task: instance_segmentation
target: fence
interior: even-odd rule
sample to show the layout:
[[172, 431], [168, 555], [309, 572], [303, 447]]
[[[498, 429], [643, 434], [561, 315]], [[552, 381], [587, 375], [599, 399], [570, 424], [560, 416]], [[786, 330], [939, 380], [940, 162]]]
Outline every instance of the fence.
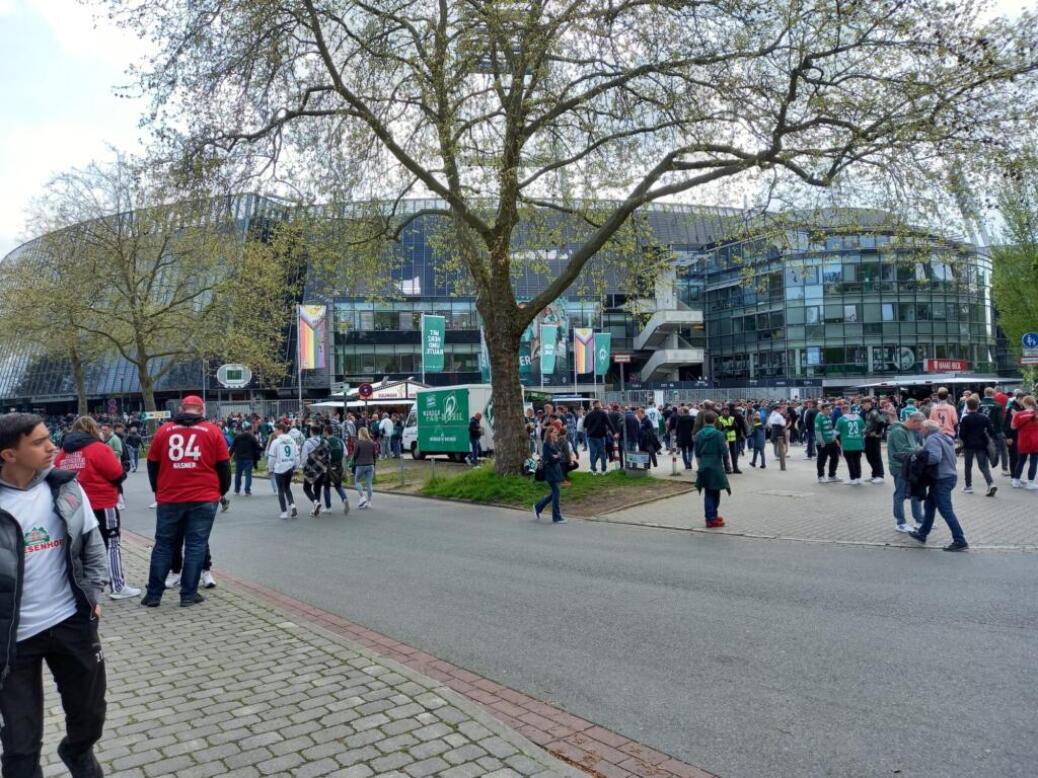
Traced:
[[744, 400], [781, 401], [795, 398], [804, 399], [820, 398], [822, 394], [822, 387], [817, 386], [805, 387], [767, 387], [751, 386], [745, 387], [683, 389], [651, 390], [635, 390], [620, 392], [606, 392], [604, 396], [606, 402], [615, 402], [627, 404], [643, 404], [658, 401], [661, 394], [664, 403], [701, 403], [706, 400], [726, 402]]

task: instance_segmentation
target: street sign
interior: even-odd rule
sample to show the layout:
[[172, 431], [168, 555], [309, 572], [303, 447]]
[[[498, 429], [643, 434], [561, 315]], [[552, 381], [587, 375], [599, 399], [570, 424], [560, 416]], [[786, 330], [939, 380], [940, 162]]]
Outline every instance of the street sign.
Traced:
[[969, 368], [969, 364], [967, 360], [953, 359], [927, 359], [925, 362], [925, 368], [926, 372], [936, 373], [941, 372], [966, 372]]
[[1038, 332], [1028, 332], [1022, 336], [1022, 344], [1025, 350], [1038, 350]]
[[629, 364], [631, 361], [631, 354], [622, 354], [618, 353], [613, 355], [613, 362], [619, 364]]
[[1032, 356], [1022, 356], [1020, 359], [1020, 364], [1024, 366], [1038, 365], [1038, 355], [1034, 355]]
[[231, 363], [222, 365], [216, 370], [216, 377], [218, 381], [224, 388], [233, 389], [243, 388], [251, 382], [253, 375], [251, 369], [242, 364]]
[[169, 419], [171, 415], [170, 411], [166, 410], [164, 411], [159, 411], [145, 412], [142, 414], [143, 420], [160, 420]]
[[372, 385], [368, 383], [363, 383], [358, 388], [358, 397], [363, 400], [369, 400], [373, 395], [373, 389]]

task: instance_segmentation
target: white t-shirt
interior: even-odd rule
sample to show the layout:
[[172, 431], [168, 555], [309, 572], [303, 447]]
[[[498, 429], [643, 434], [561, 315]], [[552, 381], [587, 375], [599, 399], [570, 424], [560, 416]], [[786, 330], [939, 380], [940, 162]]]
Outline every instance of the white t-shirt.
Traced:
[[769, 426], [786, 426], [787, 422], [787, 418], [776, 409], [769, 414], [768, 421]]
[[[0, 488], [0, 507], [12, 515], [20, 524], [24, 540], [25, 562], [19, 620], [16, 641], [21, 642], [71, 617], [76, 611], [76, 602], [68, 579], [63, 522], [55, 511], [51, 490], [47, 482], [42, 481], [24, 491], [8, 487]], [[80, 487], [86, 519], [83, 530], [86, 535], [98, 526], [88, 499]]]

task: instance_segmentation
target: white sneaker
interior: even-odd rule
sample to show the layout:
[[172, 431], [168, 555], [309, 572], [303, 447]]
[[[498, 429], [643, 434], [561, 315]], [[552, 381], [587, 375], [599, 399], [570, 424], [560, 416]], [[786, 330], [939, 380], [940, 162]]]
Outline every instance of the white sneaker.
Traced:
[[310, 514], [311, 517], [318, 517], [321, 511], [321, 506], [320, 502], [314, 502]]
[[367, 499], [362, 497], [359, 502], [358, 507], [360, 509], [366, 509], [368, 506], [368, 501]]
[[907, 523], [903, 524], [899, 524], [895, 527], [897, 532], [906, 533], [914, 531], [915, 526]]
[[282, 519], [288, 519], [288, 512], [283, 510], [280, 514], [279, 518]]
[[128, 599], [138, 597], [141, 593], [141, 589], [129, 586], [130, 585], [124, 585], [119, 591], [113, 591], [110, 595], [111, 600], [117, 600]]
[[157, 507], [157, 501], [153, 501], [149, 506], [150, 509], [156, 509]]
[[1011, 487], [1014, 488], [1021, 488], [1022, 486], [1020, 479], [1015, 478], [1011, 480]]
[[963, 487], [963, 493], [968, 494], [972, 494], [974, 493], [974, 489], [970, 486], [971, 487]]
[[827, 478], [824, 476], [819, 476], [817, 479], [818, 483], [827, 483]]
[[211, 571], [203, 570], [201, 574], [201, 578], [200, 582], [202, 586], [207, 589], [215, 588], [216, 584]]
[[1027, 483], [1025, 487], [1024, 486], [1025, 490], [1038, 490], [1038, 482], [1031, 481]]
[[168, 589], [176, 588], [180, 584], [181, 578], [181, 574], [170, 572], [167, 576], [165, 582], [165, 587]]
[[869, 481], [872, 483], [877, 484], [881, 484], [885, 482], [885, 481], [884, 477], [880, 476], [878, 477], [874, 477]]
[[841, 477], [837, 476], [827, 477], [827, 482], [833, 483], [837, 482], [841, 482], [843, 480]]

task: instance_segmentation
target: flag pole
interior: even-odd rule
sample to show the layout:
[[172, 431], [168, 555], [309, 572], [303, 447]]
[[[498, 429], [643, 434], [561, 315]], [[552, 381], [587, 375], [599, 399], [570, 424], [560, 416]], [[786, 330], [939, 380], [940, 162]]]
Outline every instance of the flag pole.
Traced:
[[422, 379], [422, 383], [426, 384], [425, 352], [426, 348], [424, 332], [425, 328], [425, 314], [422, 312], [420, 323], [420, 342], [422, 369], [421, 373]]
[[303, 401], [301, 343], [301, 310], [297, 305], [297, 347], [296, 351], [298, 394], [299, 403], [298, 418], [302, 420], [303, 410]]

